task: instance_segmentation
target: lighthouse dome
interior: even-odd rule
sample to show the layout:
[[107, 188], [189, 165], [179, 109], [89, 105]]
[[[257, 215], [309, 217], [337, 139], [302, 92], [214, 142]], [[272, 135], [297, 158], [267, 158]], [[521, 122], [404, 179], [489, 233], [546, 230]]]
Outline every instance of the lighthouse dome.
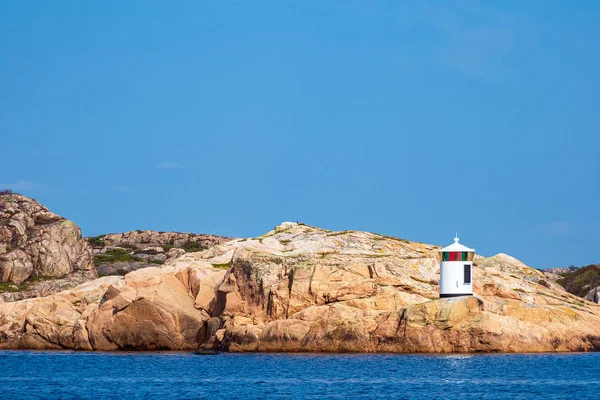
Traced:
[[442, 252], [475, 252], [475, 249], [472, 249], [465, 246], [459, 243], [459, 239], [457, 235], [454, 240], [454, 243], [439, 250], [437, 251]]

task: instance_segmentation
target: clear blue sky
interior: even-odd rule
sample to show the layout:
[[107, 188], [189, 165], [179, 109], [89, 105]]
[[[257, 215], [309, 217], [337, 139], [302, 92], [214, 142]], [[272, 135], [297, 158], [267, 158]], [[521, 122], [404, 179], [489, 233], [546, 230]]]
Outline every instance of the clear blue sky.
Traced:
[[593, 1], [487, 1], [483, 2], [299, 1], [14, 1], [0, 2], [0, 186], [29, 195], [79, 224], [86, 236], [136, 229], [202, 232], [244, 237], [262, 234], [284, 220], [299, 221], [326, 228], [366, 230], [441, 245], [450, 244], [457, 230], [463, 242], [487, 256], [504, 251], [537, 268], [600, 263], [599, 153], [600, 149], [600, 3]]

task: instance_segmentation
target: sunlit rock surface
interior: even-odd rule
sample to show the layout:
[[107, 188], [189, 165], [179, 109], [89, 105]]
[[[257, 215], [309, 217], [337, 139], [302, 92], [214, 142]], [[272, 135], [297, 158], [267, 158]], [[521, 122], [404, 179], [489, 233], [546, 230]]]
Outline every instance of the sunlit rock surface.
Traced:
[[228, 241], [200, 252], [185, 254], [158, 267], [145, 268], [120, 277], [105, 277], [48, 297], [0, 304], [0, 348], [68, 348], [94, 350], [149, 349], [191, 350], [200, 347], [231, 351], [417, 352], [524, 352], [597, 350], [600, 346], [600, 309], [598, 305], [567, 293], [558, 285], [545, 279], [543, 274], [504, 254], [474, 260], [474, 297], [438, 299], [439, 264], [435, 246], [359, 231], [334, 232], [295, 223], [284, 223], [261, 237]]
[[91, 248], [83, 238], [79, 227], [74, 223], [51, 212], [45, 207], [33, 199], [21, 195], [1, 193], [0, 198], [0, 282], [11, 282], [17, 284], [21, 284], [31, 278], [64, 278], [75, 272], [85, 275], [87, 279], [96, 277]]

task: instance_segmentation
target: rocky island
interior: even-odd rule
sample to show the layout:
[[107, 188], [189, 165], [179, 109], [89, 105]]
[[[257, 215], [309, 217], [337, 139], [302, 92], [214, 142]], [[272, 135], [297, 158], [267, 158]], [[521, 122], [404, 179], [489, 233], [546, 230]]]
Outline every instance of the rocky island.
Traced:
[[[166, 245], [164, 237], [176, 238], [172, 233], [129, 233], [84, 240], [75, 224], [51, 213], [34, 200], [15, 194], [0, 195], [0, 275], [6, 294], [0, 306], [0, 349], [139, 350], [185, 350], [208, 349], [243, 352], [507, 352], [591, 351], [600, 349], [600, 305], [572, 294], [540, 272], [503, 253], [489, 258], [475, 257], [473, 276], [474, 296], [439, 300], [437, 246], [361, 231], [336, 232], [288, 221], [259, 237], [236, 239], [207, 236], [187, 236]], [[97, 278], [93, 258], [95, 252], [98, 268], [108, 258], [98, 258], [99, 254], [129, 254], [111, 262], [136, 263], [131, 269], [105, 267], [106, 276]], [[176, 247], [195, 241], [200, 245], [190, 251], [171, 251]], [[44, 292], [31, 289], [39, 278], [52, 287]]]

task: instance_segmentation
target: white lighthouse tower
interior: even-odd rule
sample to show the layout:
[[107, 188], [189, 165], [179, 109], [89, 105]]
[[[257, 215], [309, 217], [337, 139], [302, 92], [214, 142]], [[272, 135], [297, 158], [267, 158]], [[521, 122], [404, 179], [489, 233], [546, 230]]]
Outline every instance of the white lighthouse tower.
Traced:
[[458, 234], [452, 244], [440, 250], [440, 278], [439, 282], [440, 292], [440, 298], [467, 296], [472, 296], [472, 276], [473, 258], [476, 250], [469, 248], [459, 243]]

